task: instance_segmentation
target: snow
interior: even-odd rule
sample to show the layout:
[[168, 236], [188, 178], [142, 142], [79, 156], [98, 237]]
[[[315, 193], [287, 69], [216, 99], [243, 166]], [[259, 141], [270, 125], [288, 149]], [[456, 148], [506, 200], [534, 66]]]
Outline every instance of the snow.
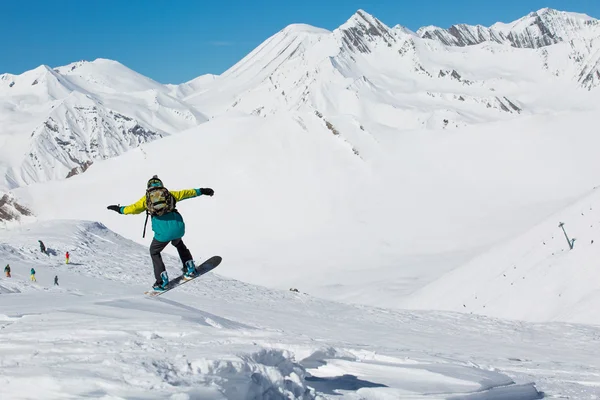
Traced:
[[[537, 399], [541, 396], [591, 398], [596, 394], [597, 350], [592, 338], [599, 333], [596, 328], [567, 325], [515, 323], [462, 314], [431, 312], [396, 311], [330, 302], [301, 293], [271, 290], [224, 278], [216, 271], [232, 267], [227, 259], [213, 272], [158, 299], [142, 298], [146, 274], [150, 274], [146, 249], [93, 222], [56, 220], [26, 226], [0, 234], [0, 257], [11, 264], [13, 277], [0, 279], [0, 286], [13, 292], [0, 294], [0, 368], [4, 395], [11, 399], [103, 397], [107, 398], [238, 399], [252, 398], [447, 399]], [[171, 257], [165, 258], [171, 274], [177, 270], [179, 262]], [[51, 255], [41, 254], [36, 243], [42, 237]], [[27, 274], [32, 265], [37, 271], [37, 283], [29, 282]], [[70, 251], [72, 264], [64, 264], [63, 252]], [[52, 285], [54, 275], [58, 275], [60, 287]]]
[[[143, 196], [146, 181], [156, 173], [171, 190], [195, 187], [213, 187], [216, 196], [187, 200], [177, 205], [187, 223], [186, 237], [193, 254], [217, 253], [232, 262], [231, 267], [221, 272], [226, 276], [248, 282], [280, 288], [298, 287], [311, 294], [337, 300], [397, 308], [411, 295], [443, 275], [490, 251], [494, 245], [525, 232], [550, 217], [597, 184], [598, 156], [598, 136], [588, 129], [596, 119], [595, 112], [524, 118], [490, 125], [482, 135], [481, 126], [400, 135], [368, 125], [366, 131], [331, 120], [344, 134], [343, 138], [333, 135], [318, 116], [305, 117], [300, 125], [293, 114], [264, 118], [253, 116], [217, 118], [199, 128], [144, 145], [142, 149], [92, 165], [85, 173], [66, 180], [15, 189], [14, 194], [41, 219], [95, 219], [125, 236], [147, 245], [150, 238], [141, 239], [144, 216], [122, 216], [106, 210], [107, 204], [131, 204]], [[353, 146], [360, 149], [360, 156], [353, 153]], [[67, 208], [65, 204], [64, 193], [69, 193]], [[536, 163], [531, 163], [531, 154], [536, 154]], [[546, 304], [550, 313], [555, 311], [551, 304]], [[528, 240], [526, 246], [539, 245]]]
[[343, 24], [337, 29], [342, 30], [347, 30], [353, 28], [357, 28], [362, 29], [366, 27], [366, 29], [372, 28], [380, 31], [389, 30], [390, 28], [379, 20], [370, 14], [361, 9], [360, 9]]
[[315, 34], [327, 34], [331, 32], [326, 29], [316, 27], [306, 24], [297, 23], [295, 24], [291, 24], [282, 30], [283, 33], [288, 34], [296, 34], [300, 33]]
[[[327, 298], [397, 308], [406, 297], [514, 235], [522, 234], [595, 185], [597, 139], [590, 128], [596, 120], [598, 92], [580, 89], [574, 79], [582, 63], [571, 60], [574, 49], [564, 42], [540, 49], [515, 48], [492, 42], [458, 48], [396, 32], [361, 10], [343, 27], [331, 32], [296, 24], [276, 34], [221, 76], [201, 77], [180, 87], [160, 85], [110, 60], [77, 63], [51, 70], [45, 67], [20, 76], [45, 74], [46, 82], [56, 82], [72, 91], [66, 99], [34, 104], [51, 109], [49, 118], [35, 129], [32, 144], [27, 132], [8, 131], [0, 160], [6, 164], [5, 186], [41, 220], [68, 218], [98, 220], [127, 237], [141, 242], [139, 218], [107, 214], [107, 204], [127, 204], [141, 198], [147, 178], [158, 173], [173, 189], [211, 185], [218, 192], [214, 199], [188, 201], [180, 205], [188, 222], [188, 236], [202, 252], [207, 247], [237, 261], [227, 276], [277, 288], [300, 286], [311, 293]], [[22, 118], [14, 97], [7, 93], [7, 122]], [[25, 149], [33, 154], [19, 167]], [[280, 261], [294, 255], [282, 269]], [[314, 280], [315, 273], [323, 271], [321, 280]], [[351, 33], [358, 41], [345, 41]], [[16, 85], [2, 91], [20, 90]]]
[[[581, 95], [580, 88], [593, 89], [597, 83], [597, 58], [594, 53], [600, 33], [598, 21], [584, 16], [552, 10], [542, 10], [511, 25], [511, 32], [478, 26], [458, 25], [451, 32], [428, 26], [419, 30], [424, 39], [401, 26], [390, 28], [363, 10], [359, 10], [343, 25], [332, 31], [301, 24], [290, 25], [267, 40], [233, 67], [219, 76], [209, 75], [178, 85], [164, 85], [147, 78], [115, 61], [103, 59], [81, 61], [53, 69], [44, 65], [20, 75], [0, 75], [0, 119], [3, 129], [0, 133], [0, 188], [6, 190], [42, 181], [61, 179], [83, 171], [89, 163], [116, 156], [150, 141], [195, 127], [208, 120], [231, 113], [253, 114], [264, 117], [282, 112], [321, 113], [326, 120], [346, 114], [360, 126], [371, 125], [371, 115], [395, 115], [392, 119], [383, 117], [381, 123], [397, 130], [412, 130], [424, 128], [457, 128], [468, 125], [514, 118], [516, 114], [526, 114], [579, 108], [597, 101], [597, 95]], [[115, 115], [131, 118], [127, 125]], [[478, 44], [456, 49], [455, 44]]]
[[79, 62], [56, 68], [56, 72], [65, 77], [70, 81], [92, 93], [105, 92], [111, 93], [143, 91], [151, 89], [158, 90], [165, 90], [163, 85], [132, 70], [117, 61], [99, 58], [91, 62]]
[[217, 75], [209, 74], [205, 74], [191, 80], [187, 82], [177, 85], [167, 84], [166, 87], [170, 89], [171, 95], [178, 98], [183, 98], [188, 96], [194, 93], [203, 91], [205, 87], [209, 85], [213, 80], [217, 78]]
[[[556, 320], [596, 324], [600, 322], [595, 312], [600, 302], [596, 283], [600, 277], [594, 262], [599, 256], [596, 244], [598, 233], [598, 212], [593, 209], [600, 207], [600, 197], [597, 190], [593, 189], [565, 209], [524, 233], [497, 245], [489, 252], [452, 271], [426, 287], [410, 299], [405, 306], [429, 309], [465, 310], [505, 318], [523, 319], [533, 321], [551, 321]], [[558, 224], [564, 221], [566, 232], [577, 240], [572, 251]]]
[[[0, 378], [3, 396], [10, 398], [131, 398], [214, 399], [283, 398], [414, 399], [477, 399], [598, 398], [600, 384], [595, 341], [599, 334], [597, 252], [599, 140], [596, 129], [598, 110], [598, 22], [590, 17], [543, 9], [508, 26], [457, 26], [447, 31], [430, 26], [414, 33], [398, 25], [391, 29], [361, 9], [333, 32], [297, 23], [281, 30], [220, 76], [206, 75], [179, 85], [162, 85], [112, 60], [82, 61], [53, 69], [44, 65], [20, 75], [0, 74], [0, 260], [13, 266], [13, 278], [0, 279]], [[216, 193], [177, 203], [187, 227], [184, 240], [198, 261], [218, 254], [225, 260], [215, 271], [156, 300], [141, 296], [153, 281], [147, 247], [152, 236], [141, 238], [144, 216], [123, 216], [105, 209], [110, 204], [129, 205], [143, 196], [147, 180], [157, 173], [170, 190], [211, 187]], [[164, 254], [171, 277], [180, 269], [171, 245]], [[570, 251], [558, 222], [577, 240]], [[51, 255], [40, 254], [36, 240], [44, 239]], [[30, 267], [38, 270], [36, 283], [27, 280]], [[72, 264], [64, 264], [63, 253], [69, 250]], [[539, 33], [548, 29], [556, 40]], [[61, 286], [51, 285], [56, 274]]]
[[600, 25], [596, 19], [584, 14], [560, 11], [548, 8], [544, 8], [510, 23], [497, 22], [488, 28], [480, 25], [474, 26], [463, 24], [454, 25], [447, 30], [433, 26], [428, 26], [418, 30], [418, 35], [424, 38], [436, 40], [448, 45], [457, 46], [468, 46], [475, 45], [485, 42], [495, 42], [516, 47], [534, 49], [552, 45], [562, 42], [570, 43], [576, 40], [584, 38], [589, 40], [600, 36]]
[[600, 50], [591, 54], [591, 57], [587, 60], [582, 69], [579, 78], [579, 82], [585, 87], [591, 90], [600, 84]]
[[568, 20], [573, 24], [584, 24], [587, 22], [597, 22], [596, 19], [582, 13], [560, 11], [548, 8], [543, 8], [517, 20], [507, 23], [503, 23], [499, 22], [492, 25], [491, 28], [499, 31], [507, 35], [512, 31], [523, 30], [530, 26], [537, 17], [546, 18], [564, 18]]
[[0, 189], [6, 190], [36, 182], [65, 178], [75, 170], [81, 173], [85, 165], [101, 159], [118, 155], [145, 142], [190, 128], [207, 120], [202, 113], [168, 94], [167, 87], [137, 73], [117, 62], [103, 59], [98, 59], [92, 62], [79, 62], [54, 69], [44, 65], [17, 76], [5, 74], [0, 78], [0, 122], [3, 128], [0, 134]]

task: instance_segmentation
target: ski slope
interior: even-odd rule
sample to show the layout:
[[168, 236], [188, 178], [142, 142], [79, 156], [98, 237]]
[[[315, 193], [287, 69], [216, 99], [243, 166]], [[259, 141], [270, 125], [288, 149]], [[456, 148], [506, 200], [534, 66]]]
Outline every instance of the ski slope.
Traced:
[[[195, 129], [151, 143], [116, 158], [96, 163], [84, 174], [65, 180], [19, 188], [13, 193], [42, 220], [65, 219], [94, 219], [136, 242], [148, 245], [152, 235], [141, 237], [145, 215], [125, 216], [106, 210], [107, 204], [132, 204], [144, 195], [146, 181], [155, 173], [173, 190], [195, 187], [213, 187], [216, 196], [191, 199], [177, 204], [187, 224], [185, 240], [195, 256], [207, 257], [217, 253], [230, 261], [230, 268], [221, 273], [231, 278], [282, 289], [296, 287], [312, 295], [349, 302], [400, 308], [406, 298], [450, 271], [491, 250], [497, 244], [531, 229], [582, 196], [597, 184], [599, 138], [589, 129], [597, 114], [584, 112], [524, 118], [490, 125], [485, 131], [475, 126], [451, 133], [443, 130], [411, 135], [390, 135], [383, 133], [360, 136], [362, 153], [356, 155], [344, 139], [332, 134], [316, 115], [307, 115], [299, 122], [294, 113], [273, 117], [240, 116], [213, 120]], [[538, 246], [529, 240], [524, 245]], [[559, 221], [551, 221], [554, 230]]]
[[[598, 285], [600, 279], [598, 239], [600, 235], [600, 193], [596, 187], [564, 209], [523, 233], [496, 245], [487, 253], [440, 277], [419, 291], [402, 305], [409, 308], [439, 309], [467, 311], [499, 317], [535, 321], [549, 321], [556, 320], [600, 324], [596, 310], [600, 304]], [[570, 240], [575, 239], [573, 250], [559, 225], [561, 221]]]
[[[98, 222], [74, 221], [47, 221], [0, 233], [0, 259], [10, 262], [14, 278], [0, 278], [0, 347], [2, 351], [0, 370], [3, 397], [12, 399], [119, 398], [160, 399], [289, 399], [531, 399], [561, 397], [591, 399], [598, 395], [598, 351], [592, 339], [599, 334], [597, 328], [559, 324], [533, 324], [509, 322], [458, 313], [403, 311], [348, 305], [322, 300], [303, 293], [272, 290], [221, 277], [219, 273], [233, 267], [228, 259], [213, 272], [158, 299], [145, 299], [141, 293], [152, 279], [146, 248], [115, 234]], [[167, 257], [168, 271], [174, 273], [179, 267], [178, 259]], [[51, 255], [41, 254], [36, 240], [42, 237]], [[28, 271], [33, 266], [37, 272], [37, 283], [28, 282]], [[65, 266], [63, 255], [68, 249], [72, 262]], [[56, 274], [61, 286], [51, 285]]]

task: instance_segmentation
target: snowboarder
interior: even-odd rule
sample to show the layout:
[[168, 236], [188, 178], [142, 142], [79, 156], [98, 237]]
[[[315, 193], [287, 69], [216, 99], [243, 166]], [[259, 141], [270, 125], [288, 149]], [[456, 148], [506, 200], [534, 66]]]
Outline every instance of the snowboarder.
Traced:
[[4, 269], [5, 274], [7, 278], [10, 278], [11, 276], [11, 269], [9, 264], [8, 263]]
[[34, 282], [38, 282], [37, 281], [35, 277], [35, 273], [36, 273], [34, 268], [32, 267], [30, 271], [31, 277], [30, 275], [30, 280]]
[[54, 279], [54, 285], [58, 285], [57, 286], [59, 285], [58, 280], [58, 276], [55, 276]]
[[182, 217], [175, 207], [177, 201], [204, 195], [213, 196], [215, 192], [210, 188], [189, 189], [177, 191], [170, 191], [164, 187], [163, 183], [155, 174], [147, 183], [146, 195], [135, 203], [127, 206], [113, 205], [108, 206], [107, 209], [123, 214], [138, 214], [146, 210], [147, 216], [151, 216], [152, 226], [154, 237], [150, 246], [150, 252], [156, 280], [152, 288], [157, 291], [166, 290], [169, 280], [165, 266], [161, 256], [161, 251], [170, 243], [175, 246], [183, 265], [182, 271], [185, 279], [191, 278], [196, 270], [192, 255], [182, 240], [185, 233], [185, 224]]
[[70, 256], [68, 250], [65, 255], [66, 259], [66, 264], [69, 264], [69, 258]]
[[44, 244], [41, 240], [38, 240], [38, 241], [40, 245], [40, 249], [42, 253], [46, 254], [46, 248]]

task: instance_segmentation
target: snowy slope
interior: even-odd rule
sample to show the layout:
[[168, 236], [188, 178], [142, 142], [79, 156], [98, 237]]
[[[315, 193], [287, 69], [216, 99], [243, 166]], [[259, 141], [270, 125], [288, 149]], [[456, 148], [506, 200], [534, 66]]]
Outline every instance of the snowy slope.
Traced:
[[579, 81], [582, 85], [590, 90], [600, 85], [600, 49], [594, 53], [591, 53], [590, 57], [586, 61], [583, 67], [579, 76]]
[[[592, 188], [598, 184], [600, 138], [596, 133], [599, 98], [596, 23], [588, 17], [543, 10], [514, 23], [490, 27], [511, 40], [488, 39], [469, 46], [446, 45], [399, 26], [390, 28], [361, 9], [334, 32], [300, 24], [286, 27], [221, 76], [203, 76], [181, 85], [162, 85], [107, 59], [50, 69], [44, 66], [18, 76], [0, 75], [0, 189], [14, 188], [0, 198], [0, 261], [12, 264], [13, 278], [0, 278], [0, 397], [16, 398], [327, 399], [478, 399], [597, 398], [600, 394], [596, 327], [574, 323], [597, 324], [599, 278], [594, 266], [600, 197]], [[213, 187], [216, 195], [177, 203], [187, 225], [185, 240], [197, 260], [220, 254], [226, 261], [214, 272], [153, 302], [140, 296], [153, 281], [147, 247], [153, 234], [141, 239], [144, 216], [122, 216], [105, 209], [108, 204], [130, 204], [143, 196], [147, 179], [157, 173], [170, 189]], [[180, 266], [170, 245], [164, 257], [172, 277]], [[570, 252], [558, 226], [560, 221], [577, 240]], [[36, 240], [44, 239], [50, 255], [40, 254]], [[36, 267], [38, 282], [27, 281], [30, 267]], [[73, 263], [65, 266], [63, 255], [68, 249]], [[58, 274], [60, 286], [50, 284]]]
[[[270, 290], [219, 277], [219, 273], [233, 265], [227, 260], [213, 272], [156, 300], [141, 297], [149, 272], [146, 249], [111, 232], [99, 223], [78, 221], [52, 221], [0, 234], [0, 257], [12, 265], [13, 278], [0, 278], [0, 375], [3, 381], [3, 395], [13, 399], [53, 399], [98, 397], [156, 399], [354, 399], [539, 399], [543, 396], [591, 399], [598, 395], [598, 352], [591, 339], [599, 334], [596, 328], [568, 325], [530, 325], [449, 313], [396, 311], [346, 305], [320, 300], [302, 293]], [[50, 255], [39, 253], [37, 238], [45, 239]], [[72, 264], [64, 265], [62, 255], [68, 249], [72, 255]], [[168, 257], [166, 261], [171, 271], [178, 269], [178, 261]], [[28, 282], [29, 268], [36, 268], [37, 282]], [[59, 286], [52, 286], [53, 276], [59, 276]]]
[[[495, 246], [487, 253], [446, 274], [413, 295], [403, 306], [410, 307], [466, 311], [500, 317], [540, 321], [565, 320], [575, 322], [600, 323], [596, 310], [600, 305], [600, 294], [599, 290], [600, 272], [596, 264], [600, 254], [598, 247], [600, 196], [596, 187], [585, 196], [528, 231]], [[558, 223], [565, 222], [565, 229], [570, 239], [576, 238], [572, 251]]]
[[0, 170], [0, 187], [5, 189], [47, 180], [62, 179], [84, 171], [92, 163], [98, 160], [113, 157], [147, 142], [197, 125], [206, 120], [202, 113], [190, 107], [168, 94], [168, 88], [127, 68], [121, 64], [110, 60], [99, 59], [93, 62], [80, 62], [53, 69], [43, 66], [16, 76], [8, 74], [0, 75]]
[[[405, 299], [445, 274], [488, 252], [495, 244], [525, 232], [597, 184], [598, 140], [595, 130], [600, 92], [580, 87], [581, 68], [596, 57], [580, 58], [577, 52], [594, 44], [592, 22], [574, 26], [582, 35], [539, 48], [523, 48], [490, 41], [471, 46], [450, 46], [418, 35], [400, 26], [390, 28], [361, 9], [339, 28], [331, 31], [300, 24], [290, 26], [270, 38], [223, 75], [202, 77], [180, 86], [163, 86], [107, 60], [23, 74], [19, 87], [41, 72], [47, 79], [25, 89], [7, 85], [2, 90], [22, 90], [26, 100], [38, 89], [40, 98], [66, 98], [53, 103], [27, 101], [59, 116], [70, 110], [85, 126], [69, 141], [63, 136], [79, 127], [71, 118], [47, 124], [33, 137], [38, 139], [37, 160], [15, 170], [22, 154], [14, 150], [0, 158], [13, 168], [5, 175], [17, 202], [31, 209], [41, 221], [58, 218], [95, 219], [141, 244], [142, 217], [123, 217], [105, 210], [108, 204], [130, 204], [142, 197], [148, 177], [159, 174], [170, 188], [213, 187], [217, 194], [214, 198], [185, 201], [179, 205], [188, 223], [186, 237], [195, 255], [219, 254], [235, 261], [226, 276], [278, 288], [296, 286], [321, 297], [378, 306], [401, 307]], [[156, 141], [151, 131], [135, 129], [138, 119], [169, 125], [165, 106], [169, 104], [208, 114], [212, 121]], [[12, 107], [4, 116], [15, 126], [21, 115]], [[131, 119], [110, 110], [122, 107], [137, 116]], [[565, 23], [559, 14], [553, 26], [557, 33]], [[552, 307], [548, 308], [549, 319], [564, 317]], [[66, 180], [58, 179], [85, 169], [86, 173]], [[111, 107], [107, 112], [95, 105], [100, 102]], [[20, 142], [24, 149], [32, 146], [29, 140]], [[23, 184], [55, 178], [23, 188]], [[98, 117], [106, 120], [95, 129]], [[75, 171], [64, 168], [74, 162]]]
[[298, 121], [295, 114], [264, 118], [253, 116], [215, 119], [191, 131], [145, 145], [142, 149], [92, 165], [85, 174], [64, 181], [34, 185], [13, 191], [16, 197], [42, 219], [71, 218], [93, 218], [131, 239], [147, 245], [151, 237], [141, 238], [144, 216], [122, 216], [105, 209], [108, 204], [131, 204], [144, 195], [146, 180], [157, 173], [169, 188], [213, 187], [215, 197], [186, 200], [178, 205], [187, 223], [186, 240], [195, 255], [207, 257], [216, 253], [234, 262], [224, 275], [245, 281], [282, 288], [297, 287], [312, 294], [334, 299], [390, 307], [400, 307], [403, 299], [447, 272], [488, 251], [496, 243], [530, 229], [597, 184], [599, 137], [587, 127], [594, 125], [596, 112], [535, 117], [495, 124], [482, 133], [479, 126], [448, 132], [444, 130], [422, 132], [417, 135], [368, 134], [357, 127], [350, 138], [357, 144], [359, 156], [344, 138], [330, 132], [317, 115]]
[[170, 84], [164, 85], [169, 88], [172, 96], [179, 98], [183, 98], [188, 96], [196, 92], [200, 92], [215, 79], [217, 78], [217, 75], [210, 74], [206, 74], [198, 77], [187, 82], [180, 84], [176, 85]]

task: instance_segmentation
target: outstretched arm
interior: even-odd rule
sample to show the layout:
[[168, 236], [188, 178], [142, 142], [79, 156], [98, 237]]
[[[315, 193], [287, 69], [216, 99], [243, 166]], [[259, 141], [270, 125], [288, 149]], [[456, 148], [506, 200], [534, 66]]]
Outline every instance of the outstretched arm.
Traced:
[[202, 188], [198, 189], [187, 189], [179, 191], [172, 191], [170, 192], [175, 198], [178, 201], [184, 200], [190, 198], [196, 197], [202, 195], [207, 195], [211, 196], [215, 193], [212, 189], [206, 188]]
[[121, 214], [138, 214], [144, 212], [146, 209], [146, 197], [144, 196], [137, 202], [127, 206], [112, 205], [106, 208], [112, 210]]

